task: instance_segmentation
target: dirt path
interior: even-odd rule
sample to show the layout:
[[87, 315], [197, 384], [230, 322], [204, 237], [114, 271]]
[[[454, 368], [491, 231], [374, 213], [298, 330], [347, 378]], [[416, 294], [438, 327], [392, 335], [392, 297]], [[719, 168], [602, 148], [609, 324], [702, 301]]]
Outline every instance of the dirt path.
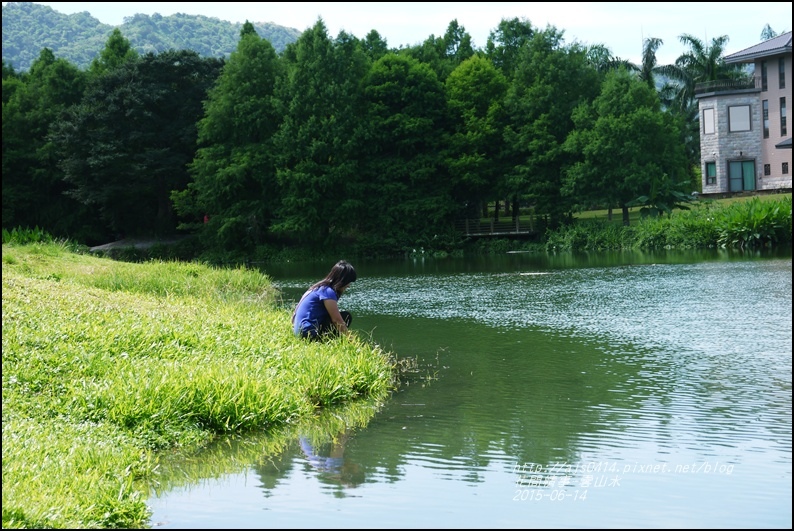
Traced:
[[180, 242], [190, 236], [175, 236], [175, 237], [160, 239], [124, 239], [97, 246], [92, 247], [88, 250], [92, 252], [107, 251], [117, 249], [129, 248], [142, 249], [148, 249], [155, 245], [172, 245]]

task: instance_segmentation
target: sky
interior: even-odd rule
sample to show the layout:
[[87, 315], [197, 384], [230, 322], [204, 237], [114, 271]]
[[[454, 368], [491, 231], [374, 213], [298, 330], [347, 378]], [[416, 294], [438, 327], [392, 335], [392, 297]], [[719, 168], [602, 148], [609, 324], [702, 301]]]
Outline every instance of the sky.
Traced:
[[504, 19], [518, 18], [528, 20], [534, 28], [543, 29], [550, 25], [564, 31], [565, 43], [605, 44], [615, 56], [640, 64], [643, 40], [652, 37], [664, 41], [656, 53], [658, 65], [671, 64], [688, 49], [679, 40], [680, 34], [689, 34], [708, 44], [715, 36], [728, 35], [726, 54], [734, 53], [759, 43], [762, 30], [767, 23], [778, 33], [792, 31], [792, 2], [474, 2], [33, 2], [51, 7], [60, 13], [69, 14], [86, 11], [103, 23], [115, 26], [121, 25], [125, 18], [140, 13], [166, 16], [178, 13], [208, 16], [231, 22], [270, 22], [302, 31], [313, 26], [321, 17], [332, 39], [342, 30], [362, 39], [374, 28], [391, 48], [421, 43], [431, 35], [441, 38], [453, 19], [471, 35], [475, 47], [484, 49], [489, 34]]

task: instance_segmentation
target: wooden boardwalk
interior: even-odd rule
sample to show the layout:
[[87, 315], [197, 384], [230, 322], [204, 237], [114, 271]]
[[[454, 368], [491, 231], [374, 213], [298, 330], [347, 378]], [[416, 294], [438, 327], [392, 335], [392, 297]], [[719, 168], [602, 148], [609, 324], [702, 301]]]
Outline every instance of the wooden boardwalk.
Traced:
[[508, 218], [503, 221], [486, 220], [476, 219], [464, 219], [456, 222], [456, 229], [464, 235], [468, 237], [527, 237], [537, 235], [532, 218], [522, 220], [520, 219], [513, 220]]

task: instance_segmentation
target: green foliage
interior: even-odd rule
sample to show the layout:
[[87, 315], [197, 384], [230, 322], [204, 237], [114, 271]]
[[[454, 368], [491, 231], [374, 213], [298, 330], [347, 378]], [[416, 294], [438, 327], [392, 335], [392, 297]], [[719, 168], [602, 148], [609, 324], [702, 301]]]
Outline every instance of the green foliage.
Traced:
[[546, 234], [545, 245], [547, 252], [572, 251], [601, 251], [620, 250], [629, 248], [634, 231], [629, 227], [601, 220], [587, 220], [575, 223], [553, 230], [549, 230]]
[[763, 201], [756, 197], [749, 200], [722, 205], [709, 201], [696, 203], [691, 210], [677, 211], [666, 217], [644, 217], [632, 227], [619, 227], [616, 223], [601, 219], [582, 220], [562, 228], [548, 231], [546, 235], [546, 250], [551, 251], [636, 249], [640, 250], [705, 248], [718, 246], [735, 248], [790, 245], [792, 240], [792, 219], [791, 196], [780, 199], [768, 199]]
[[693, 209], [676, 213], [667, 217], [647, 217], [640, 220], [634, 227], [634, 241], [632, 247], [638, 249], [645, 250], [678, 248], [679, 249], [702, 248], [714, 247], [718, 237], [718, 231], [714, 221], [714, 214], [711, 205], [707, 203], [696, 205]]
[[139, 55], [132, 47], [130, 42], [124, 37], [119, 29], [115, 28], [112, 32], [105, 46], [100, 53], [92, 62], [89, 70], [93, 76], [97, 76], [109, 70], [119, 67], [125, 62], [137, 59]]
[[[563, 32], [552, 27], [538, 31], [526, 20], [503, 20], [490, 36], [485, 51], [476, 51], [465, 28], [453, 19], [442, 37], [431, 36], [420, 45], [392, 50], [374, 29], [363, 41], [344, 32], [331, 39], [322, 21], [282, 48], [250, 22], [234, 26], [232, 51], [225, 53], [226, 22], [182, 15], [136, 15], [117, 28], [101, 25], [86, 13], [65, 17], [49, 8], [23, 2], [4, 5], [4, 54], [17, 51], [5, 41], [20, 40], [14, 17], [23, 15], [34, 42], [52, 30], [38, 30], [36, 18], [70, 38], [56, 42], [71, 42], [75, 20], [101, 28], [89, 73], [80, 70], [45, 46], [28, 71], [20, 73], [3, 57], [3, 227], [41, 227], [55, 237], [95, 245], [127, 237], [171, 236], [177, 229], [196, 235], [183, 245], [128, 246], [107, 253], [127, 261], [201, 256], [215, 263], [247, 263], [344, 247], [367, 256], [392, 256], [419, 248], [442, 255], [460, 251], [464, 244], [452, 232], [457, 217], [477, 217], [490, 203], [533, 210], [540, 231], [568, 224], [574, 213], [597, 206], [622, 209], [627, 223], [631, 204], [641, 216], [659, 216], [689, 207], [689, 192], [700, 184], [692, 147], [698, 135], [696, 104], [677, 105], [670, 85], [656, 95], [652, 76], [664, 73], [654, 58], [661, 41], [650, 37], [643, 44], [643, 63], [630, 74], [617, 68], [627, 62], [614, 58], [605, 46], [564, 45]], [[679, 83], [731, 74], [733, 68], [721, 63], [722, 37], [709, 47], [686, 35], [691, 49], [668, 75]], [[663, 239], [657, 228], [643, 227], [646, 245], [698, 245], [684, 236], [684, 228], [672, 220]], [[724, 237], [726, 246], [774, 237], [749, 227], [744, 236]], [[600, 234], [586, 245], [608, 248], [624, 244], [619, 234]], [[213, 48], [204, 49], [183, 37], [185, 33], [212, 33]], [[708, 241], [712, 232], [704, 230], [691, 240]]]
[[510, 19], [501, 19], [499, 25], [489, 33], [485, 49], [486, 56], [496, 68], [500, 70], [505, 76], [510, 77], [514, 74], [520, 51], [524, 44], [530, 41], [535, 31], [529, 19], [515, 17]]
[[449, 23], [443, 37], [430, 36], [421, 44], [405, 48], [401, 48], [397, 53], [405, 57], [410, 57], [430, 67], [434, 72], [439, 81], [444, 82], [452, 71], [464, 61], [472, 57], [475, 53], [470, 34], [458, 22], [456, 18]]
[[739, 79], [746, 76], [743, 63], [726, 63], [723, 56], [729, 40], [727, 35], [713, 37], [710, 42], [705, 42], [690, 34], [681, 34], [678, 39], [687, 49], [682, 55], [678, 57], [673, 65], [669, 65], [661, 69], [661, 73], [675, 81], [677, 90], [673, 105], [678, 110], [684, 112], [693, 105], [697, 109], [695, 98], [695, 87], [696, 83], [728, 79]]
[[664, 215], [671, 216], [674, 208], [684, 210], [689, 210], [688, 204], [696, 200], [691, 194], [684, 191], [689, 184], [689, 182], [673, 183], [668, 179], [666, 175], [662, 175], [661, 179], [653, 179], [651, 186], [651, 191], [649, 195], [642, 195], [635, 199], [626, 203], [626, 207], [641, 207], [639, 211], [641, 218], [650, 217], [659, 217]]
[[576, 128], [566, 140], [565, 150], [574, 155], [581, 154], [576, 162], [569, 167], [564, 180], [564, 194], [581, 200], [588, 199], [592, 202], [623, 207], [643, 206], [642, 215], [668, 214], [688, 200], [687, 180], [682, 184], [677, 184], [688, 172], [689, 166], [680, 139], [680, 124], [670, 115], [661, 110], [658, 98], [653, 89], [624, 70], [618, 70], [607, 73], [601, 94], [589, 105], [582, 105], [572, 114]]
[[[3, 4], [3, 59], [19, 71], [27, 71], [43, 47], [49, 48], [59, 57], [63, 58], [83, 69], [88, 69], [115, 29], [127, 37], [134, 51], [139, 55], [164, 52], [168, 50], [192, 50], [207, 58], [226, 58], [235, 50], [243, 24], [224, 21], [217, 18], [179, 13], [168, 16], [138, 14], [132, 17], [127, 17], [121, 25], [116, 27], [102, 23], [85, 12], [66, 15], [49, 6], [28, 2], [8, 2]], [[282, 52], [287, 45], [296, 41], [302, 31], [268, 22], [252, 23], [258, 35], [269, 41], [277, 51]]]
[[792, 244], [792, 206], [791, 197], [778, 201], [761, 201], [757, 198], [734, 204], [720, 212], [720, 216], [715, 220], [719, 233], [718, 243], [725, 247], [761, 247], [779, 244]]
[[561, 224], [573, 209], [575, 201], [562, 194], [562, 177], [566, 168], [576, 160], [575, 156], [563, 148], [566, 138], [573, 129], [572, 113], [577, 106], [596, 97], [600, 89], [599, 74], [590, 66], [585, 50], [577, 46], [563, 47], [562, 32], [552, 27], [534, 33], [530, 41], [521, 48], [513, 78], [505, 100], [505, 108], [510, 121], [505, 128], [506, 156], [505, 165], [507, 177], [503, 196], [511, 198], [526, 199], [534, 203], [539, 214], [548, 215], [552, 227]]
[[43, 227], [55, 236], [86, 240], [102, 234], [97, 218], [92, 212], [64, 194], [72, 188], [65, 182], [53, 144], [47, 136], [52, 123], [70, 106], [80, 101], [86, 84], [86, 75], [63, 59], [56, 59], [50, 49], [43, 49], [29, 72], [22, 76], [11, 76], [3, 79], [3, 138], [2, 181], [3, 227], [36, 226]]
[[447, 105], [450, 113], [451, 129], [447, 142], [449, 146], [447, 164], [450, 174], [455, 176], [454, 196], [462, 211], [468, 217], [476, 217], [485, 201], [500, 199], [499, 193], [505, 186], [499, 180], [504, 173], [501, 163], [501, 156], [504, 150], [503, 133], [506, 118], [503, 111], [505, 94], [508, 86], [504, 75], [482, 56], [474, 56], [459, 65], [448, 77], [445, 85]]
[[3, 58], [18, 71], [28, 71], [43, 48], [49, 48], [55, 54], [84, 69], [88, 67], [91, 61], [100, 51], [112, 28], [101, 23], [86, 12], [66, 15], [57, 12], [51, 7], [31, 2], [7, 2], [2, 5], [2, 15], [4, 22], [2, 40]]
[[284, 56], [287, 64], [287, 79], [276, 93], [283, 105], [283, 124], [274, 137], [280, 200], [273, 229], [276, 233], [292, 233], [304, 243], [311, 245], [333, 244], [361, 221], [362, 196], [359, 162], [364, 141], [362, 132], [366, 108], [363, 103], [361, 82], [370, 64], [361, 43], [344, 35], [338, 42], [330, 40], [325, 26], [320, 19], [312, 29], [303, 33], [295, 45], [289, 48]]
[[72, 528], [135, 528], [148, 527], [147, 486], [157, 475], [159, 451], [180, 447], [187, 451], [206, 445], [219, 435], [259, 429], [267, 433], [308, 420], [322, 407], [382, 400], [396, 384], [395, 364], [379, 346], [355, 336], [340, 337], [326, 343], [305, 342], [293, 336], [288, 310], [277, 308], [275, 291], [266, 275], [246, 268], [220, 269], [197, 264], [165, 263], [132, 264], [72, 253], [57, 244], [32, 244], [20, 246], [3, 245], [2, 291], [3, 303], [3, 527]]
[[31, 229], [29, 228], [14, 228], [9, 231], [3, 227], [2, 232], [2, 243], [5, 244], [7, 243], [11, 244], [22, 245], [30, 243], [52, 243], [54, 240], [53, 236], [46, 231], [37, 226]]
[[210, 220], [205, 226], [199, 225], [206, 248], [250, 251], [265, 241], [279, 197], [276, 178], [274, 136], [282, 121], [274, 94], [275, 86], [283, 74], [283, 66], [270, 43], [250, 31], [241, 37], [238, 47], [224, 66], [222, 73], [208, 95], [204, 108], [204, 114], [198, 124], [198, 150], [189, 166], [192, 179], [185, 190], [172, 192], [172, 199], [184, 227], [208, 214]]
[[170, 201], [170, 191], [185, 189], [188, 181], [187, 164], [194, 157], [196, 145], [196, 124], [203, 111], [203, 101], [220, 72], [222, 62], [215, 59], [202, 59], [195, 52], [171, 50], [158, 55], [148, 54], [138, 60], [129, 60], [100, 76], [88, 88], [80, 105], [69, 108], [53, 126], [51, 138], [60, 157], [65, 180], [74, 187], [68, 193], [85, 205], [96, 209], [111, 229], [125, 235], [170, 235], [175, 231], [176, 221]]
[[357, 229], [366, 237], [387, 239], [397, 249], [416, 245], [417, 240], [431, 237], [444, 227], [455, 212], [451, 191], [453, 184], [445, 171], [443, 148], [446, 104], [443, 85], [430, 67], [410, 57], [396, 54], [386, 54], [373, 65], [364, 81], [364, 95], [368, 112], [366, 138], [361, 154], [361, 182], [357, 191], [363, 203]]

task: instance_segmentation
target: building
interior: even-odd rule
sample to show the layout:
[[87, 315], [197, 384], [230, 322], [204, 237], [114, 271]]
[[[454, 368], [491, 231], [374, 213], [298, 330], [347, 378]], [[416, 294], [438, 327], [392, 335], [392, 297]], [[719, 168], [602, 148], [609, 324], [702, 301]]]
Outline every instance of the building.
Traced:
[[787, 121], [787, 107], [792, 103], [792, 33], [788, 32], [751, 47], [724, 57], [725, 63], [741, 63], [755, 66], [751, 82], [719, 81], [701, 84], [696, 89], [700, 118], [700, 140], [703, 195], [721, 196], [744, 192], [791, 191], [792, 140]]

